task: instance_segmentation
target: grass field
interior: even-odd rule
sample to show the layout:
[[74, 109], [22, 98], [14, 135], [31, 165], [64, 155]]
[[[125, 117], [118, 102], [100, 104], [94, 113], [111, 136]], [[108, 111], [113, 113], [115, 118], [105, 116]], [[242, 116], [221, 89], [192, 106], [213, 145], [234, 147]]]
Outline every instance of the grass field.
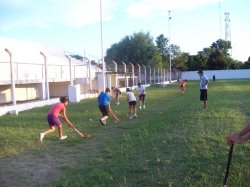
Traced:
[[[67, 110], [69, 118], [78, 130], [92, 134], [94, 138], [85, 140], [65, 124], [63, 126], [64, 133], [69, 137], [63, 141], [58, 140], [58, 133], [51, 134], [45, 137], [43, 143], [38, 142], [39, 133], [47, 128], [46, 116], [49, 106], [22, 112], [17, 116], [8, 115], [0, 117], [0, 187], [52, 186], [63, 187], [94, 186], [134, 186], [151, 187], [155, 186], [174, 187], [217, 187], [222, 186], [227, 160], [228, 148], [225, 142], [225, 136], [231, 133], [239, 131], [248, 122], [250, 115], [250, 80], [219, 80], [215, 82], [210, 81], [208, 94], [209, 100], [208, 110], [202, 111], [202, 104], [199, 100], [199, 81], [189, 81], [187, 86], [185, 95], [180, 94], [177, 82], [164, 88], [152, 87], [147, 89], [146, 109], [138, 110], [138, 119], [128, 120], [127, 115], [127, 103], [124, 95], [121, 99], [121, 106], [112, 105], [112, 110], [116, 111], [121, 120], [120, 124], [115, 124], [113, 120], [109, 118], [107, 126], [101, 126], [97, 119], [101, 116], [98, 109], [96, 99], [86, 100], [76, 104], [70, 103]], [[250, 187], [250, 143], [240, 145], [235, 145], [233, 155], [230, 173], [228, 181], [231, 187]]]

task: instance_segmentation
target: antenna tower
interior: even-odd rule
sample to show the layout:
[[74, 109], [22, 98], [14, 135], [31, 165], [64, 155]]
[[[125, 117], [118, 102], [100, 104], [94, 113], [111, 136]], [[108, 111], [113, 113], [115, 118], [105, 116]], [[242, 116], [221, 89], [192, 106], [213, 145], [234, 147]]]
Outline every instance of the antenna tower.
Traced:
[[230, 25], [229, 12], [225, 12], [225, 41], [231, 41], [231, 38]]

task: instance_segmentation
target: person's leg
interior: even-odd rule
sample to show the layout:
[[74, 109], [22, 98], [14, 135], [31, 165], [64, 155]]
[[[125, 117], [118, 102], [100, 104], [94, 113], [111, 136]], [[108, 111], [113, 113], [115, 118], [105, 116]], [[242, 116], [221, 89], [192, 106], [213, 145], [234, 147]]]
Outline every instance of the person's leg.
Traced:
[[139, 101], [140, 105], [139, 107], [141, 110], [142, 106], [142, 95], [139, 96]]
[[60, 139], [63, 135], [62, 134], [62, 126], [58, 126], [58, 131], [59, 137]]
[[55, 126], [50, 126], [50, 128], [46, 131], [42, 133], [40, 133], [40, 141], [42, 142], [44, 137], [48, 134], [54, 132], [55, 130]]
[[119, 94], [117, 97], [117, 102], [120, 104], [119, 100], [120, 98]]
[[181, 93], [184, 94], [185, 92], [185, 88], [183, 87], [181, 87]]
[[104, 121], [106, 121], [108, 118], [108, 116], [103, 116], [101, 119]]
[[130, 113], [129, 118], [132, 119], [133, 105], [129, 104], [129, 115]]
[[204, 109], [207, 109], [208, 105], [207, 99], [205, 102], [204, 100]]
[[117, 106], [118, 104], [119, 100], [118, 102], [118, 96], [116, 94], [115, 99]]
[[102, 125], [105, 125], [106, 123], [106, 121], [108, 117], [107, 107], [105, 106], [99, 106], [99, 108], [102, 114], [102, 117], [99, 119]]
[[133, 105], [134, 113], [134, 117], [137, 117], [136, 110], [136, 105]]
[[145, 109], [145, 99], [146, 95], [144, 93], [142, 97], [143, 108]]
[[101, 119], [104, 123], [105, 125], [106, 123], [107, 118], [108, 120], [109, 111], [108, 106], [103, 106], [103, 117]]
[[207, 109], [208, 105], [207, 96], [207, 90], [204, 90], [204, 109]]
[[50, 126], [50, 127], [47, 131], [43, 132], [44, 136], [46, 136], [46, 135], [55, 131], [55, 126]]

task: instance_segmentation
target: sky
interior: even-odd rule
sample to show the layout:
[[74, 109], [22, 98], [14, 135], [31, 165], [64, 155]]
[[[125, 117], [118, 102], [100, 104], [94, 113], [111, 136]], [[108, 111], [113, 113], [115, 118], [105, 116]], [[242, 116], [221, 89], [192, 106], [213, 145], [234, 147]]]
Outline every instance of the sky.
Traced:
[[[101, 34], [104, 56], [106, 51], [112, 44], [120, 42], [125, 36], [130, 36], [137, 32], [149, 32], [154, 39], [161, 34], [170, 39], [170, 43], [179, 46], [182, 52], [187, 52], [191, 55], [195, 55], [198, 51], [202, 51], [204, 47], [210, 47], [211, 44], [219, 39], [225, 39], [225, 12], [229, 12], [230, 23], [229, 31], [232, 44], [232, 57], [237, 60], [243, 61], [247, 61], [250, 54], [250, 0], [38, 0], [0, 0], [0, 37], [5, 37], [40, 43], [46, 45], [57, 47], [70, 53], [82, 55], [94, 60], [101, 59], [102, 53]], [[171, 18], [169, 22], [169, 9], [171, 12]], [[100, 17], [100, 9], [102, 13]]]

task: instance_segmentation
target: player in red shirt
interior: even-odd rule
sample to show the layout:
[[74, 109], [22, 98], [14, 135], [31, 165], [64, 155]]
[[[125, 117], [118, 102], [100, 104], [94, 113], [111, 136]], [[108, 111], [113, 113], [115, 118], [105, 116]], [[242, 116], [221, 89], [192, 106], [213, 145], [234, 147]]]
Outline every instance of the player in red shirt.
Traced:
[[48, 123], [49, 125], [49, 129], [46, 131], [42, 133], [40, 133], [40, 141], [42, 142], [44, 137], [48, 134], [54, 132], [56, 128], [54, 127], [56, 126], [58, 127], [59, 139], [62, 140], [67, 138], [67, 136], [63, 136], [62, 129], [62, 124], [59, 119], [59, 117], [63, 117], [61, 118], [72, 128], [74, 127], [70, 121], [68, 119], [66, 115], [66, 108], [69, 102], [68, 97], [60, 97], [60, 102], [53, 105], [48, 113], [47, 118]]
[[180, 92], [183, 94], [185, 94], [185, 87], [187, 83], [187, 82], [186, 78], [185, 80], [182, 80], [179, 85], [180, 89]]

